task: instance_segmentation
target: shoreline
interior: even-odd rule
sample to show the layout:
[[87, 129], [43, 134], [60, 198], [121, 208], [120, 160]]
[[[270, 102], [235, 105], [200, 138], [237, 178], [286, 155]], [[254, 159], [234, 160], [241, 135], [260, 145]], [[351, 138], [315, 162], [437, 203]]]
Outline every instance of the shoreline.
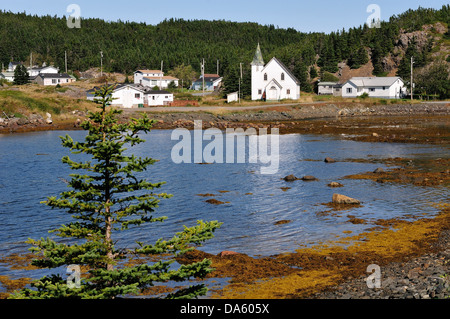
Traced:
[[[378, 104], [340, 102], [334, 103], [321, 103], [285, 104], [280, 104], [272, 106], [252, 106], [245, 109], [238, 107], [233, 111], [231, 106], [226, 109], [219, 107], [210, 107], [206, 111], [204, 106], [200, 112], [194, 107], [189, 108], [189, 111], [176, 111], [172, 110], [167, 112], [161, 111], [154, 112], [152, 108], [144, 109], [124, 109], [121, 118], [124, 121], [143, 113], [157, 122], [153, 128], [158, 129], [193, 128], [194, 120], [201, 120], [205, 129], [213, 127], [223, 129], [237, 127], [260, 127], [279, 128], [281, 133], [290, 131], [306, 121], [330, 121], [360, 118], [395, 117], [428, 116], [450, 116], [450, 102], [382, 105]], [[51, 124], [46, 124], [42, 117], [14, 118], [0, 122], [0, 134], [19, 133], [53, 130], [78, 130], [82, 121], [86, 119], [86, 115], [82, 113], [61, 121], [56, 120]]]
[[[424, 217], [410, 222], [399, 219], [387, 221], [379, 221], [381, 229], [375, 229], [365, 234], [367, 239], [356, 235], [348, 251], [332, 246], [333, 242], [310, 249], [299, 248], [297, 251], [265, 258], [255, 258], [242, 254], [216, 256], [197, 251], [193, 255], [184, 257], [191, 262], [196, 259], [211, 258], [217, 271], [212, 276], [233, 279], [222, 291], [214, 291], [212, 298], [242, 298], [246, 299], [261, 298], [340, 299], [391, 298], [418, 299], [445, 298], [450, 296], [448, 282], [439, 276], [450, 275], [450, 204], [445, 201], [438, 216], [428, 219]], [[217, 114], [209, 113], [177, 113], [151, 114], [150, 118], [156, 117], [157, 124], [154, 129], [193, 128], [193, 120], [202, 119], [205, 128], [214, 127], [224, 129], [228, 127], [256, 127], [279, 128], [281, 134], [299, 133], [304, 134], [330, 134], [357, 141], [380, 142], [422, 143], [448, 147], [450, 143], [450, 108], [448, 104], [421, 105], [403, 105], [390, 109], [391, 106], [373, 106], [374, 112], [366, 111], [366, 107], [355, 105], [353, 109], [338, 108], [328, 105], [302, 105], [298, 108], [285, 106], [273, 110]], [[376, 183], [405, 183], [425, 187], [443, 186], [448, 187], [450, 183], [449, 158], [410, 163], [410, 159], [384, 158], [376, 163], [402, 167], [376, 174], [369, 172], [344, 177], [371, 180]], [[364, 279], [368, 276], [365, 267], [373, 263], [381, 265], [381, 289], [369, 289]], [[72, 121], [40, 127], [36, 126], [30, 131], [65, 130], [80, 130]], [[138, 115], [134, 112], [126, 112], [123, 120]], [[372, 161], [368, 158], [360, 160]]]

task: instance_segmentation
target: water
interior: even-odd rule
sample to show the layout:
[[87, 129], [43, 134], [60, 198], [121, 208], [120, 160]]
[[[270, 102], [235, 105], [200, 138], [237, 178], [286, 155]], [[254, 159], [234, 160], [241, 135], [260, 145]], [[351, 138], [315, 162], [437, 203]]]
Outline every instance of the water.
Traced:
[[[152, 182], [167, 182], [159, 191], [174, 194], [173, 198], [162, 200], [155, 216], [167, 216], [168, 220], [162, 224], [158, 223], [132, 229], [117, 237], [121, 246], [133, 246], [135, 241], [150, 243], [161, 237], [168, 238], [183, 229], [183, 225], [192, 226], [199, 220], [217, 220], [224, 223], [214, 238], [206, 243], [202, 250], [215, 254], [225, 250], [231, 250], [255, 256], [266, 256], [295, 250], [301, 245], [332, 239], [338, 236], [344, 237], [343, 231], [353, 231], [352, 235], [363, 231], [373, 225], [354, 225], [348, 222], [348, 214], [371, 221], [408, 215], [435, 214], [436, 210], [429, 203], [446, 199], [448, 189], [441, 187], [431, 188], [377, 183], [366, 180], [340, 180], [345, 188], [333, 189], [326, 186], [330, 181], [337, 181], [344, 176], [373, 170], [382, 165], [350, 162], [324, 163], [323, 159], [328, 156], [338, 160], [350, 159], [400, 157], [410, 158], [447, 157], [447, 150], [439, 147], [423, 145], [355, 142], [327, 136], [300, 135], [296, 134], [280, 136], [280, 167], [277, 175], [260, 175], [261, 164], [174, 164], [171, 160], [171, 149], [177, 142], [170, 139], [171, 131], [154, 131], [144, 138], [148, 141], [134, 148], [133, 153], [138, 156], [147, 156], [160, 160], [145, 172], [145, 177]], [[60, 161], [65, 154], [77, 159], [62, 147], [58, 136], [68, 134], [76, 140], [82, 141], [86, 133], [81, 131], [61, 132], [53, 131], [10, 135], [0, 135], [0, 256], [26, 252], [30, 245], [23, 243], [29, 238], [37, 239], [49, 236], [48, 231], [71, 221], [70, 216], [62, 211], [54, 210], [40, 203], [48, 196], [55, 196], [68, 189], [65, 180], [72, 171]], [[335, 216], [319, 213], [330, 209], [322, 203], [330, 202], [334, 191], [363, 201], [363, 206], [342, 212]], [[280, 179], [291, 174], [298, 176], [313, 175], [320, 181], [288, 183]], [[222, 205], [212, 205], [205, 202], [206, 198], [197, 194], [215, 193], [214, 198], [226, 203]], [[17, 275], [22, 273], [1, 266], [0, 274]], [[291, 220], [288, 224], [274, 225], [279, 220]], [[284, 192], [281, 187], [292, 187]]]

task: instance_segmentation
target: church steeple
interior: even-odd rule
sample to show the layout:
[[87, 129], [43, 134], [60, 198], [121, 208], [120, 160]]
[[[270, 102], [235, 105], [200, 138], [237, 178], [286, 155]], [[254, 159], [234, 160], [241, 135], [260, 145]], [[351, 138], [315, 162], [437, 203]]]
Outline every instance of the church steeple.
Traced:
[[260, 47], [260, 46], [259, 42], [252, 62], [252, 65], [257, 66], [264, 66], [264, 62]]

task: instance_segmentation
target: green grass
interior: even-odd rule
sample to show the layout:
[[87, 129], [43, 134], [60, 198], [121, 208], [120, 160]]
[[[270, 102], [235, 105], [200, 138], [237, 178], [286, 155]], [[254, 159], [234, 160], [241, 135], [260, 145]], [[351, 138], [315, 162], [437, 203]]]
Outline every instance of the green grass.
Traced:
[[[20, 91], [8, 90], [2, 90], [0, 93], [0, 99], [9, 99], [13, 100], [13, 104], [18, 104], [30, 110], [35, 111], [47, 112], [49, 113], [58, 115], [61, 114], [62, 105], [58, 102], [56, 102], [52, 99], [38, 99], [27, 96], [26, 94]], [[5, 105], [6, 100], [2, 105], [2, 109], [7, 108], [7, 105]]]

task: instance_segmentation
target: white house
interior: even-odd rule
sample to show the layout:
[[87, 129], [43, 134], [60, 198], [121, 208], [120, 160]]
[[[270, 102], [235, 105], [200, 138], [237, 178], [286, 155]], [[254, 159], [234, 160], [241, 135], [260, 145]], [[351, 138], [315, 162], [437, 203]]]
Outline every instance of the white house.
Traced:
[[150, 90], [145, 94], [144, 103], [145, 106], [167, 106], [171, 104], [173, 102], [174, 98], [173, 94], [169, 92], [162, 90]]
[[342, 96], [342, 85], [337, 82], [320, 82], [318, 85], [318, 95], [325, 95]]
[[112, 101], [111, 105], [126, 108], [135, 108], [144, 105], [144, 100], [145, 94], [147, 90], [144, 86], [137, 84], [121, 84], [116, 87], [112, 94], [113, 101]]
[[13, 82], [14, 80], [14, 72], [9, 71], [5, 71], [5, 72], [0, 73], [0, 77], [1, 79], [5, 79], [10, 82]]
[[177, 88], [179, 84], [179, 79], [174, 77], [168, 76], [164, 76], [163, 72], [159, 70], [139, 70], [134, 73], [134, 84], [140, 84], [144, 86], [152, 87], [157, 86], [161, 89], [167, 89], [172, 81]]
[[65, 73], [39, 73], [33, 80], [33, 82], [41, 85], [48, 86], [52, 85], [65, 84], [74, 82], [74, 80], [72, 77]]
[[14, 72], [17, 66], [23, 63], [21, 62], [13, 62], [15, 61], [9, 63], [7, 71], [10, 72]]
[[52, 66], [42, 66], [44, 67], [36, 68], [28, 68], [28, 70], [27, 70], [30, 77], [35, 77], [40, 74], [42, 73], [49, 74], [55, 74], [59, 73], [59, 70], [56, 68]]
[[[145, 86], [138, 84], [119, 84], [115, 89], [112, 94], [113, 101], [112, 101], [111, 105], [123, 108], [135, 108], [151, 106], [159, 106], [170, 105], [174, 98], [172, 93], [165, 91], [157, 91]], [[94, 89], [87, 91], [87, 100], [94, 100], [94, 95], [95, 87]]]
[[160, 89], [167, 89], [172, 81], [177, 88], [180, 80], [176, 78], [169, 76], [161, 76], [157, 77], [153, 76], [147, 76], [142, 78], [141, 83], [142, 85], [147, 86], [152, 88], [157, 85]]
[[252, 70], [252, 100], [259, 100], [263, 99], [268, 100], [273, 100], [290, 99], [295, 100], [300, 98], [300, 82], [283, 63], [274, 57], [265, 66], [259, 43], [258, 46], [252, 64], [251, 62]]
[[405, 85], [403, 81], [400, 77], [353, 77], [344, 84], [342, 88], [342, 96], [345, 98], [354, 98], [366, 93], [371, 97], [378, 98], [390, 99], [394, 99], [403, 98], [406, 94], [406, 89]]
[[137, 84], [143, 84], [142, 81], [143, 77], [159, 77], [164, 75], [164, 73], [159, 70], [137, 70], [134, 74], [134, 83]]

